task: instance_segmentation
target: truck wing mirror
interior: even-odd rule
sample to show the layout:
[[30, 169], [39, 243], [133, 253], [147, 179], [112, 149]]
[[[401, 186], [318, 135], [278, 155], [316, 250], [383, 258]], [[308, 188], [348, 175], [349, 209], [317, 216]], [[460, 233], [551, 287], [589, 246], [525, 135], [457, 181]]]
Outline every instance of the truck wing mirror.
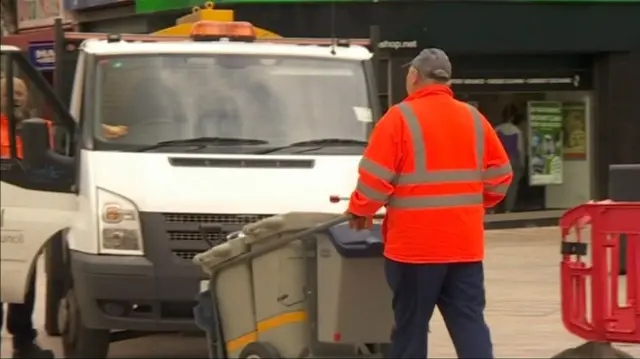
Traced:
[[27, 168], [34, 170], [44, 168], [52, 165], [60, 170], [67, 171], [73, 171], [75, 167], [75, 160], [71, 157], [69, 157], [55, 153], [51, 148], [51, 127], [45, 120], [38, 118], [24, 120], [21, 124], [20, 135], [23, 145], [23, 162]]
[[49, 126], [45, 120], [38, 118], [24, 120], [21, 124], [22, 125], [19, 135], [23, 144], [23, 160], [27, 167], [34, 168], [40, 168], [47, 164], [47, 160], [50, 148], [50, 141]]

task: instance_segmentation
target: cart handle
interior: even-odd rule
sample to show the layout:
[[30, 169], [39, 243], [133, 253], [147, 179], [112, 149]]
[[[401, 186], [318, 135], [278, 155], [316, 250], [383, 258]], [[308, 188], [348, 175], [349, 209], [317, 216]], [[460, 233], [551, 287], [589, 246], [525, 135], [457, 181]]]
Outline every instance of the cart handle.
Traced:
[[301, 231], [287, 235], [279, 240], [271, 242], [270, 244], [256, 250], [249, 251], [222, 263], [211, 270], [211, 279], [213, 279], [217, 273], [226, 268], [243, 262], [247, 262], [269, 252], [282, 248], [290, 243], [318, 232], [321, 232], [327, 230], [332, 227], [346, 222], [350, 219], [350, 215], [342, 214], [330, 220]]

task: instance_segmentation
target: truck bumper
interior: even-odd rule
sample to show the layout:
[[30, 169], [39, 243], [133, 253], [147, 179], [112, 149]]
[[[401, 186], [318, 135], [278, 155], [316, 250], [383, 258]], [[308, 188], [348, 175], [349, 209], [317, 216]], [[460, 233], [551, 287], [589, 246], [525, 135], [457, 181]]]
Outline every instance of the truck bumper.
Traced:
[[[145, 256], [120, 256], [89, 254], [72, 251], [70, 257], [75, 290], [85, 326], [96, 329], [116, 329], [146, 331], [200, 331], [194, 323], [193, 311], [202, 281], [207, 278], [200, 267], [192, 263], [193, 256], [208, 249], [211, 243], [221, 243], [229, 233], [241, 229], [244, 225], [270, 216], [266, 214], [165, 213], [141, 212], [140, 216], [145, 252]], [[220, 225], [221, 232], [207, 235], [207, 242], [199, 231], [202, 223]]]
[[[192, 309], [195, 304], [195, 297], [200, 290], [200, 283], [203, 278], [200, 268], [193, 265], [177, 265], [173, 274], [165, 270], [157, 271], [153, 263], [144, 257], [129, 256], [96, 255], [72, 251], [70, 259], [75, 291], [84, 323], [87, 327], [95, 329], [115, 329], [145, 331], [199, 331], [194, 322]], [[164, 265], [172, 266], [170, 261]]]

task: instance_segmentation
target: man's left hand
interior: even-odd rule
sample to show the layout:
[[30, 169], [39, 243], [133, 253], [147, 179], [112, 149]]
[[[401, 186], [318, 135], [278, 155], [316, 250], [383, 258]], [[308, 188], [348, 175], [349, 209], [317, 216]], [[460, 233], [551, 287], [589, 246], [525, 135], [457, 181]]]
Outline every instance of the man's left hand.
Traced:
[[361, 216], [355, 215], [347, 211], [345, 213], [349, 218], [349, 227], [354, 230], [359, 231], [367, 229], [372, 229], [373, 225], [373, 216]]

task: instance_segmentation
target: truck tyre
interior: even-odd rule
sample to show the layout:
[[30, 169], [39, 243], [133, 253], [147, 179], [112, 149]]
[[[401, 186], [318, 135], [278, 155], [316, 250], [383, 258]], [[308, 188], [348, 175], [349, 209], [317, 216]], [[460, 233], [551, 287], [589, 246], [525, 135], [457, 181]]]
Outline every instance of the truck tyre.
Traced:
[[45, 313], [45, 332], [50, 336], [60, 336], [60, 329], [58, 321], [58, 312], [60, 305], [60, 301], [65, 293], [65, 276], [67, 269], [63, 257], [64, 246], [62, 236], [58, 234], [47, 243], [46, 248], [43, 255], [44, 259], [46, 278]]
[[240, 359], [263, 359], [261, 358], [277, 359], [281, 358], [281, 356], [277, 349], [268, 343], [260, 342], [253, 342], [245, 346], [241, 352], [239, 356]]
[[106, 358], [107, 356], [110, 343], [110, 330], [87, 328], [83, 323], [80, 310], [75, 293], [73, 289], [69, 289], [64, 298], [60, 301], [59, 318], [60, 328], [62, 339], [64, 358]]
[[47, 278], [46, 284], [45, 307], [45, 323], [44, 325], [46, 334], [53, 337], [60, 336], [60, 328], [58, 320], [59, 316], [58, 309], [59, 311], [61, 298], [65, 294], [63, 293], [64, 287], [64, 282], [61, 281], [51, 280]]

